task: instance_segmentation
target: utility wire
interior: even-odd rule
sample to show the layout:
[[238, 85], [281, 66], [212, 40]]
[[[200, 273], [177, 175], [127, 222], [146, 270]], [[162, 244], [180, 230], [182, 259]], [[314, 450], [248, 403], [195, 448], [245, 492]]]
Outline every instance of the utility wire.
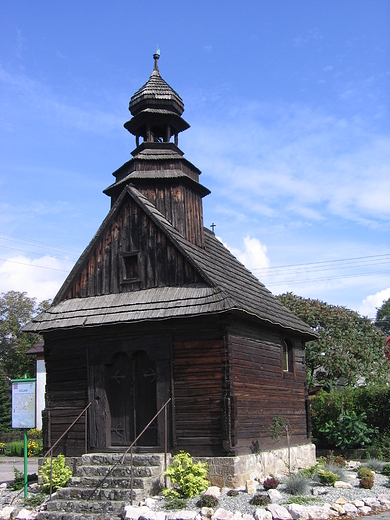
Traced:
[[39, 268], [48, 270], [52, 270], [57, 271], [64, 272], [68, 273], [70, 271], [66, 270], [60, 269], [44, 266], [41, 266], [17, 261], [5, 259], [0, 258], [0, 261], [4, 262], [8, 262], [16, 264], [28, 266], [28, 267]]

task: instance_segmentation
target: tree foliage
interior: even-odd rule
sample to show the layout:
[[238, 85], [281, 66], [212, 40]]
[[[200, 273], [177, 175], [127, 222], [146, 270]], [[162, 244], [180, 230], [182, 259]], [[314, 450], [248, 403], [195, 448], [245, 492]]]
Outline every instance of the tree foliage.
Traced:
[[370, 320], [356, 312], [341, 306], [330, 305], [316, 299], [307, 299], [286, 292], [278, 297], [281, 302], [316, 331], [319, 336], [319, 340], [306, 343], [306, 366], [309, 388], [319, 386], [330, 389], [336, 386], [353, 386], [362, 380], [367, 384], [388, 381], [390, 376], [390, 365], [384, 354], [384, 350], [386, 346], [386, 337], [382, 331], [372, 324]]
[[37, 303], [35, 298], [29, 298], [24, 292], [8, 291], [10, 292], [0, 294], [0, 364], [3, 371], [6, 376], [11, 379], [24, 377], [25, 373], [29, 378], [35, 376], [35, 360], [30, 356], [26, 356], [26, 352], [40, 340], [39, 335], [22, 332], [22, 327], [28, 323], [32, 318], [48, 306], [48, 302]]
[[10, 292], [0, 294], [0, 431], [8, 431], [11, 426], [11, 379], [22, 378], [26, 375], [29, 377], [35, 377], [35, 360], [33, 356], [27, 356], [26, 352], [40, 340], [40, 335], [22, 332], [22, 328], [37, 314], [48, 308], [50, 302], [44, 301], [38, 304], [35, 298], [29, 298], [24, 292], [8, 291]]
[[383, 331], [386, 335], [390, 335], [390, 297], [389, 299], [383, 302], [382, 306], [377, 309], [377, 311], [375, 323], [376, 327], [377, 327]]

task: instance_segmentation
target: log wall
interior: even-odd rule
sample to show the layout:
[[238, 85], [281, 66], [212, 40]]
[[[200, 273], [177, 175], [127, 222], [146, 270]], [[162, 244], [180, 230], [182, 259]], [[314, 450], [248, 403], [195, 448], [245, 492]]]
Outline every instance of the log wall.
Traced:
[[301, 340], [289, 337], [294, 347], [294, 372], [284, 372], [282, 368], [282, 341], [286, 337], [282, 334], [264, 330], [259, 330], [234, 326], [228, 337], [231, 385], [232, 450], [235, 454], [248, 453], [284, 447], [288, 444], [286, 434], [282, 435], [278, 441], [272, 438], [270, 427], [274, 417], [280, 416], [289, 421], [292, 433], [291, 444], [304, 443], [308, 441], [308, 432], [306, 412], [307, 391], [306, 386], [306, 374], [304, 366], [304, 349]]

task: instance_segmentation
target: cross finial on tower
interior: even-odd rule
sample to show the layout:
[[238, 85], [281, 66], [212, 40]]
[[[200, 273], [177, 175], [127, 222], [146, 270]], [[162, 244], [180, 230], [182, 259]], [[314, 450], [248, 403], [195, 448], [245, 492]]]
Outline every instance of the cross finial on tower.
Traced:
[[157, 47], [155, 54], [154, 53], [153, 57], [155, 61], [154, 66], [154, 70], [155, 70], [159, 71], [158, 64], [158, 60], [160, 56], [160, 50], [158, 44]]
[[216, 224], [214, 223], [212, 223], [210, 227], [211, 227], [212, 232], [215, 234], [215, 230]]

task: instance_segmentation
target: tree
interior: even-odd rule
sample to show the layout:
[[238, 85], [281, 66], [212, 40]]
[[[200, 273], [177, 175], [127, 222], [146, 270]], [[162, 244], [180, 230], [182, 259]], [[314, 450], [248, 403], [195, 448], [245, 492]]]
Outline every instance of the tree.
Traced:
[[286, 293], [277, 297], [281, 302], [316, 331], [319, 336], [319, 340], [306, 343], [306, 368], [309, 388], [319, 386], [330, 389], [336, 386], [353, 386], [361, 382], [371, 383], [389, 382], [390, 372], [390, 365], [384, 354], [384, 350], [386, 346], [386, 336], [367, 318], [362, 316], [358, 313], [341, 306], [330, 305], [318, 300], [302, 298], [291, 293]]
[[381, 307], [377, 308], [377, 312], [376, 316], [375, 325], [380, 329], [387, 335], [390, 335], [390, 297], [388, 300], [384, 301]]
[[0, 369], [2, 369], [6, 377], [13, 379], [24, 377], [25, 374], [30, 377], [34, 377], [35, 373], [35, 368], [34, 359], [26, 355], [26, 352], [39, 341], [40, 337], [35, 334], [26, 333], [22, 332], [22, 327], [26, 324], [37, 314], [49, 306], [47, 301], [37, 304], [36, 298], [29, 298], [24, 292], [8, 291], [10, 292], [0, 294]]

